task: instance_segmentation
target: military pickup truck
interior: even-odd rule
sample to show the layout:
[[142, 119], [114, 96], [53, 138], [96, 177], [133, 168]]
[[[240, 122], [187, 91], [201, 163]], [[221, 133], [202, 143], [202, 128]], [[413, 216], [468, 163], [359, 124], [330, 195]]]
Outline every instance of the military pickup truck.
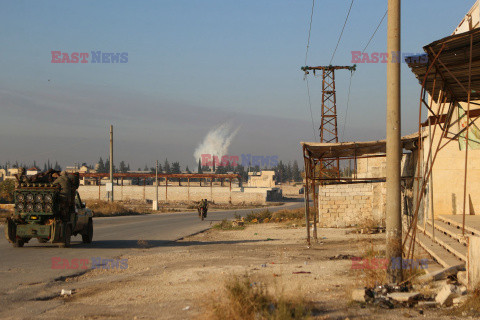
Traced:
[[93, 236], [93, 212], [83, 204], [77, 191], [78, 185], [70, 182], [75, 180], [75, 176], [64, 172], [53, 173], [53, 178], [42, 180], [47, 182], [32, 182], [25, 177], [20, 177], [14, 192], [15, 210], [11, 217], [7, 218], [5, 229], [5, 235], [8, 241], [12, 243], [14, 247], [21, 247], [32, 238], [37, 238], [40, 243], [48, 242], [58, 244], [59, 247], [69, 247], [71, 237], [81, 234], [83, 243], [91, 243]]

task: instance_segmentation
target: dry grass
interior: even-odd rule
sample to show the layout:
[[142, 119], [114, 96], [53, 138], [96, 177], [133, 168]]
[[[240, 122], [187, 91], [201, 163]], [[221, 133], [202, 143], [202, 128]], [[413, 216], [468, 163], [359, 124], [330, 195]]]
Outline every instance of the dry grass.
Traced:
[[476, 289], [478, 290], [473, 291], [469, 298], [467, 300], [464, 304], [456, 308], [450, 315], [454, 314], [465, 317], [468, 316], [471, 318], [479, 319], [480, 317], [480, 289]]
[[379, 221], [366, 217], [368, 218], [364, 218], [359, 221], [355, 228], [355, 232], [358, 233], [364, 234], [371, 233], [377, 233], [378, 229], [385, 226], [385, 222], [383, 221]]
[[[379, 267], [373, 268], [366, 268], [357, 271], [362, 273], [363, 277], [359, 277], [363, 283], [363, 286], [371, 288], [380, 285], [387, 283], [387, 270]], [[368, 246], [364, 246], [363, 253], [361, 257], [368, 261], [372, 261], [385, 258], [385, 251], [382, 249], [380, 249], [380, 245], [376, 245], [371, 242]]]
[[297, 209], [286, 209], [272, 212], [267, 209], [255, 213], [253, 212], [249, 214], [244, 218], [237, 214], [235, 216], [236, 221], [229, 221], [225, 219], [220, 223], [214, 225], [213, 229], [226, 230], [242, 230], [245, 228], [245, 224], [266, 223], [274, 222], [279, 223], [283, 223], [288, 226], [292, 225], [296, 226], [301, 225], [305, 226], [304, 217], [304, 208], [299, 208]]
[[87, 207], [94, 211], [94, 216], [98, 217], [107, 216], [135, 215], [144, 214], [150, 212], [142, 212], [125, 206], [119, 202], [109, 202], [101, 200], [96, 200], [94, 201], [87, 201]]
[[230, 221], [226, 219], [225, 219], [220, 223], [216, 224], [212, 227], [215, 229], [222, 230], [241, 230], [245, 229], [245, 225], [239, 225], [237, 221]]
[[272, 212], [267, 209], [260, 212], [248, 214], [245, 219], [246, 222], [255, 223], [281, 222], [303, 222], [305, 218], [305, 208], [298, 208], [296, 209], [285, 209], [273, 212]]
[[[374, 244], [373, 242], [367, 243], [363, 241], [359, 242], [361, 255], [360, 257], [370, 265], [362, 269], [356, 270], [358, 282], [355, 286], [359, 287], [364, 287], [371, 288], [388, 283], [387, 278], [387, 270], [385, 267], [384, 262], [386, 258], [386, 253], [384, 249], [384, 244]], [[416, 277], [425, 273], [425, 271], [418, 266], [402, 270], [403, 274], [403, 279], [410, 281], [414, 280]], [[415, 257], [415, 261], [421, 258]]]
[[215, 320], [226, 319], [239, 320], [262, 319], [273, 319], [277, 320], [290, 319], [309, 319], [313, 311], [312, 306], [301, 298], [294, 299], [290, 299], [283, 296], [277, 297], [267, 292], [265, 287], [254, 282], [247, 276], [241, 277], [234, 277], [226, 281], [223, 290], [214, 293], [205, 299], [204, 312], [200, 319], [211, 319]]

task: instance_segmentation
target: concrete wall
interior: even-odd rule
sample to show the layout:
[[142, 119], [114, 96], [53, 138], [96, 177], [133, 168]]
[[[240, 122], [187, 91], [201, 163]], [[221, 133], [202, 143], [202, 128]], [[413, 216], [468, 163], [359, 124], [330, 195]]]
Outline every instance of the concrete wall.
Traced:
[[354, 226], [369, 221], [374, 221], [379, 224], [383, 225], [385, 218], [385, 202], [386, 190], [384, 182], [369, 182], [367, 183], [337, 184], [324, 185], [320, 187], [319, 194], [319, 222], [321, 227], [343, 227]]
[[[234, 188], [230, 191], [230, 187], [204, 187], [168, 186], [168, 188], [162, 186], [158, 188], [159, 201], [183, 201], [199, 201], [205, 198], [216, 203], [231, 203], [236, 204], [240, 203], [265, 204], [267, 200], [267, 191], [272, 189], [266, 188]], [[156, 186], [149, 185], [145, 186], [114, 186], [114, 200], [155, 200]], [[82, 200], [93, 199], [99, 199], [106, 200], [106, 186], [80, 186], [78, 190]]]
[[[433, 206], [435, 215], [450, 214], [463, 214], [464, 179], [465, 165], [465, 150], [460, 150], [458, 141], [450, 141], [438, 154], [432, 169], [433, 185], [427, 189], [428, 194], [433, 191]], [[468, 167], [466, 209], [466, 214], [480, 214], [480, 197], [478, 191], [480, 188], [480, 150], [469, 150], [468, 155]], [[426, 138], [424, 153], [424, 161], [427, 160], [429, 144]], [[431, 216], [431, 204], [427, 203], [428, 209], [428, 216]], [[433, 142], [434, 149], [438, 145], [438, 140]], [[437, 128], [437, 137], [441, 128]], [[449, 140], [443, 139], [443, 144]], [[427, 202], [431, 197], [427, 196]]]
[[[464, 184], [465, 158], [466, 150], [460, 150], [459, 141], [447, 139], [457, 139], [456, 135], [459, 131], [458, 118], [458, 114], [456, 110], [453, 112], [452, 123], [454, 124], [449, 127], [447, 137], [442, 140], [442, 146], [445, 142], [450, 141], [447, 145], [440, 150], [437, 156], [432, 170], [433, 184], [428, 186], [425, 207], [426, 205], [427, 216], [431, 218], [432, 207], [429, 193], [433, 191], [433, 207], [435, 215], [452, 214], [463, 215]], [[480, 150], [475, 150], [469, 149], [468, 154], [468, 167], [466, 207], [466, 214], [480, 214], [480, 196], [478, 192], [480, 189]], [[424, 128], [427, 137], [424, 140], [423, 158], [425, 163], [427, 161], [429, 146], [428, 127]], [[432, 144], [434, 152], [437, 148], [442, 128], [437, 126]], [[474, 123], [480, 128], [480, 120], [476, 119]], [[478, 109], [479, 107], [471, 104], [470, 109]], [[466, 103], [461, 103], [462, 108], [467, 109]], [[436, 126], [432, 126], [432, 136]], [[438, 105], [433, 107], [438, 109]]]

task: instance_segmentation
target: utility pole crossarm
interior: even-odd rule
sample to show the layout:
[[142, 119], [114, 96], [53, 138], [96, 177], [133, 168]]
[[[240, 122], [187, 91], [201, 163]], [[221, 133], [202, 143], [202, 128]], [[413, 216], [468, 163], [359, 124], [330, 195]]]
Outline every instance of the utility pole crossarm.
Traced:
[[356, 64], [352, 65], [354, 66], [331, 66], [333, 65], [325, 66], [315, 66], [317, 67], [305, 66], [301, 67], [301, 70], [305, 72], [308, 72], [308, 70], [338, 70], [345, 69], [351, 71], [356, 71]]

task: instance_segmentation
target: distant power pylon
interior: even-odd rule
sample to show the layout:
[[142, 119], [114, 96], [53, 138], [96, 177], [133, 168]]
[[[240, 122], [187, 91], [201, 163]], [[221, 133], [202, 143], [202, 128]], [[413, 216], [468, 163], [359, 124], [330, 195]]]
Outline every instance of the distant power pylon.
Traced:
[[[315, 75], [316, 70], [322, 70], [322, 112], [320, 129], [320, 143], [338, 143], [337, 115], [336, 106], [335, 72], [335, 70], [345, 69], [351, 71], [351, 72], [356, 70], [356, 65], [352, 66], [322, 66], [312, 67], [306, 66], [301, 68], [307, 75], [311, 69]], [[339, 168], [339, 161], [337, 158], [332, 160], [325, 160], [321, 162], [321, 176], [325, 178], [335, 178], [340, 177]]]

